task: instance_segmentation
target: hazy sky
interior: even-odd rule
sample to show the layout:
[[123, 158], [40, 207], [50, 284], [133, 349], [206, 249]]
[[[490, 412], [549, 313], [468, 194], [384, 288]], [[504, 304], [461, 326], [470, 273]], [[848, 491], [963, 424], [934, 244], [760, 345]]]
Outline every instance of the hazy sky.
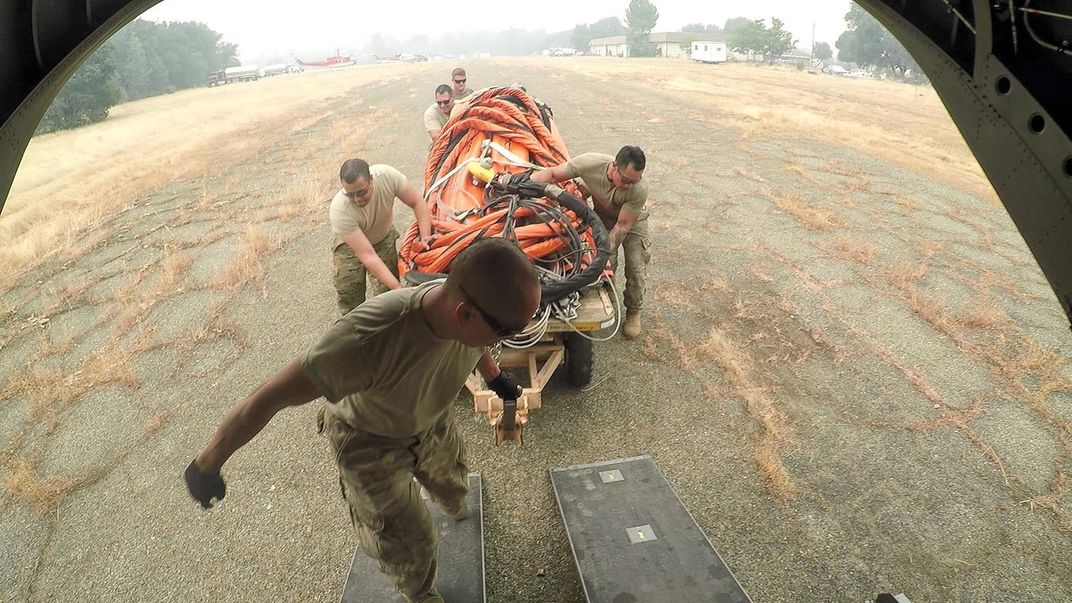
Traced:
[[[527, 4], [515, 0], [504, 2], [464, 2], [397, 0], [366, 2], [339, 0], [302, 0], [268, 5], [264, 0], [165, 0], [144, 14], [143, 18], [161, 21], [200, 21], [224, 35], [226, 41], [238, 43], [243, 59], [265, 54], [340, 48], [344, 51], [362, 47], [374, 32], [401, 39], [420, 34], [432, 37], [447, 31], [458, 32], [518, 28], [552, 32], [571, 29], [578, 23], [590, 23], [609, 16], [623, 17], [629, 0], [540, 0]], [[815, 39], [832, 44], [846, 27], [843, 19], [850, 6], [849, 0], [714, 0], [653, 0], [659, 11], [659, 20], [654, 31], [677, 31], [685, 24], [696, 22], [722, 24], [730, 17], [768, 18], [775, 16], [783, 20], [801, 46], [810, 46], [813, 21], [815, 25]]]

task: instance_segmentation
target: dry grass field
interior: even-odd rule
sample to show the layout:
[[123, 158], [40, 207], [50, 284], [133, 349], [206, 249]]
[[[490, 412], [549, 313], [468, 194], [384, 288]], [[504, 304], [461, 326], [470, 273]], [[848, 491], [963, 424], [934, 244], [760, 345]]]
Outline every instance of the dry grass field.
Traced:
[[[932, 89], [755, 66], [575, 57], [466, 63], [475, 87], [519, 81], [552, 106], [571, 152], [614, 152], [621, 144], [638, 143], [648, 152], [654, 244], [643, 339], [598, 344], [594, 385], [582, 391], [554, 388], [532, 419], [524, 448], [499, 448], [464, 398], [455, 404], [473, 468], [484, 476], [488, 594], [491, 601], [582, 601], [583, 597], [546, 469], [649, 453], [755, 601], [864, 601], [881, 591], [905, 592], [915, 601], [1072, 601], [1072, 348], [1064, 316], [1030, 254]], [[315, 404], [283, 413], [225, 468], [229, 497], [212, 512], [200, 512], [185, 494], [181, 471], [231, 405], [311, 344], [334, 318], [326, 207], [341, 160], [356, 155], [395, 166], [419, 183], [428, 146], [419, 116], [453, 65], [431, 63], [288, 75], [246, 84], [188, 91], [120, 106], [105, 123], [34, 139], [0, 219], [0, 530], [1, 600], [337, 601], [354, 544], [326, 446], [314, 433]], [[412, 217], [398, 204], [395, 223], [404, 227]]]

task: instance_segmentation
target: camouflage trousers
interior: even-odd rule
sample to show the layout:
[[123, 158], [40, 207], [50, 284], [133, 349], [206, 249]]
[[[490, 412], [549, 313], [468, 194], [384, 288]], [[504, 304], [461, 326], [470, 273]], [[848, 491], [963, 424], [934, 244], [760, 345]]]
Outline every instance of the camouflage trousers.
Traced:
[[[366, 300], [366, 277], [371, 283], [371, 297], [388, 291], [389, 287], [370, 274], [365, 266], [356, 256], [350, 246], [336, 237], [333, 241], [334, 284], [338, 295], [338, 306], [342, 316], [348, 313]], [[396, 278], [398, 277], [398, 258], [396, 243], [399, 235], [393, 227], [383, 240], [373, 245], [374, 250]]]
[[[648, 223], [648, 212], [644, 209], [622, 242], [621, 247], [624, 252], [625, 266], [625, 274], [624, 305], [629, 312], [638, 312], [642, 309], [646, 285], [647, 267], [650, 261], [652, 240], [650, 235]], [[616, 248], [611, 255], [610, 264], [615, 273], [618, 274], [619, 252]], [[615, 222], [611, 220], [603, 219], [608, 231], [613, 227]]]
[[362, 549], [379, 564], [380, 569], [410, 602], [443, 602], [435, 587], [437, 564], [437, 531], [413, 477], [448, 514], [458, 512], [464, 504], [468, 483], [464, 444], [448, 409], [432, 427], [417, 436], [400, 439], [383, 437], [351, 428], [328, 410], [323, 415], [323, 425], [339, 468], [342, 494], [349, 506], [352, 523]]

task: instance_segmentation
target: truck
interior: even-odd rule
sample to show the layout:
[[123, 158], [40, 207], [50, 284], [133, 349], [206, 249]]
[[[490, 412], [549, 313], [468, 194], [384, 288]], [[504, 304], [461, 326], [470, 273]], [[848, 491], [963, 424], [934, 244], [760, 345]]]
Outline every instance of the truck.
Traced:
[[250, 81], [260, 79], [261, 75], [259, 68], [254, 65], [244, 65], [225, 68], [210, 75], [207, 80], [207, 84], [211, 87], [241, 81]]
[[690, 56], [692, 60], [704, 63], [722, 63], [727, 61], [727, 45], [723, 42], [701, 41], [693, 41], [691, 47], [691, 51]]
[[270, 77], [276, 75], [288, 73], [290, 72], [290, 66], [285, 63], [280, 63], [278, 64], [268, 65], [262, 69], [261, 73], [262, 77]]

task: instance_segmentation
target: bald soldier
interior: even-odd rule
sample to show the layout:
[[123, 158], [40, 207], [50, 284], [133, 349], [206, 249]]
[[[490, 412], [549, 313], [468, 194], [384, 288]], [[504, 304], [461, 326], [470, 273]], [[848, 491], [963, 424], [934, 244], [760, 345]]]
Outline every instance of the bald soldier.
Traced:
[[496, 237], [475, 242], [453, 261], [448, 278], [379, 295], [338, 320], [304, 356], [293, 360], [232, 410], [187, 468], [185, 478], [190, 495], [207, 508], [227, 491], [219, 470], [238, 449], [256, 436], [279, 411], [324, 397], [328, 400], [321, 427], [328, 437], [339, 469], [341, 486], [360, 545], [410, 602], [443, 602], [435, 586], [437, 562], [437, 533], [414, 479], [457, 521], [469, 517], [465, 502], [468, 472], [464, 444], [451, 416], [450, 405], [475, 367], [501, 399], [516, 399], [523, 390], [487, 353], [487, 347], [524, 329], [539, 305], [541, 293], [536, 270], [516, 244]]
[[531, 181], [547, 184], [580, 178], [582, 190], [591, 197], [594, 208], [609, 232], [612, 267], [617, 271], [619, 245], [624, 248], [626, 284], [624, 294], [624, 302], [627, 310], [622, 332], [624, 337], [631, 339], [638, 337], [642, 330], [640, 315], [643, 303], [647, 266], [650, 260], [651, 240], [648, 227], [648, 213], [645, 206], [648, 194], [647, 184], [642, 178], [647, 159], [639, 146], [622, 146], [615, 157], [598, 153], [587, 153], [576, 156], [566, 163], [531, 174]]
[[343, 163], [340, 169], [341, 188], [332, 199], [329, 210], [329, 218], [333, 234], [332, 248], [334, 279], [340, 313], [345, 314], [366, 300], [366, 276], [371, 276], [372, 296], [401, 287], [398, 277], [398, 257], [396, 243], [399, 236], [393, 225], [393, 208], [396, 197], [412, 209], [418, 226], [419, 240], [422, 244], [428, 242], [431, 232], [431, 218], [430, 213], [420, 194], [396, 168], [382, 164], [369, 165], [364, 159], [354, 158]]

